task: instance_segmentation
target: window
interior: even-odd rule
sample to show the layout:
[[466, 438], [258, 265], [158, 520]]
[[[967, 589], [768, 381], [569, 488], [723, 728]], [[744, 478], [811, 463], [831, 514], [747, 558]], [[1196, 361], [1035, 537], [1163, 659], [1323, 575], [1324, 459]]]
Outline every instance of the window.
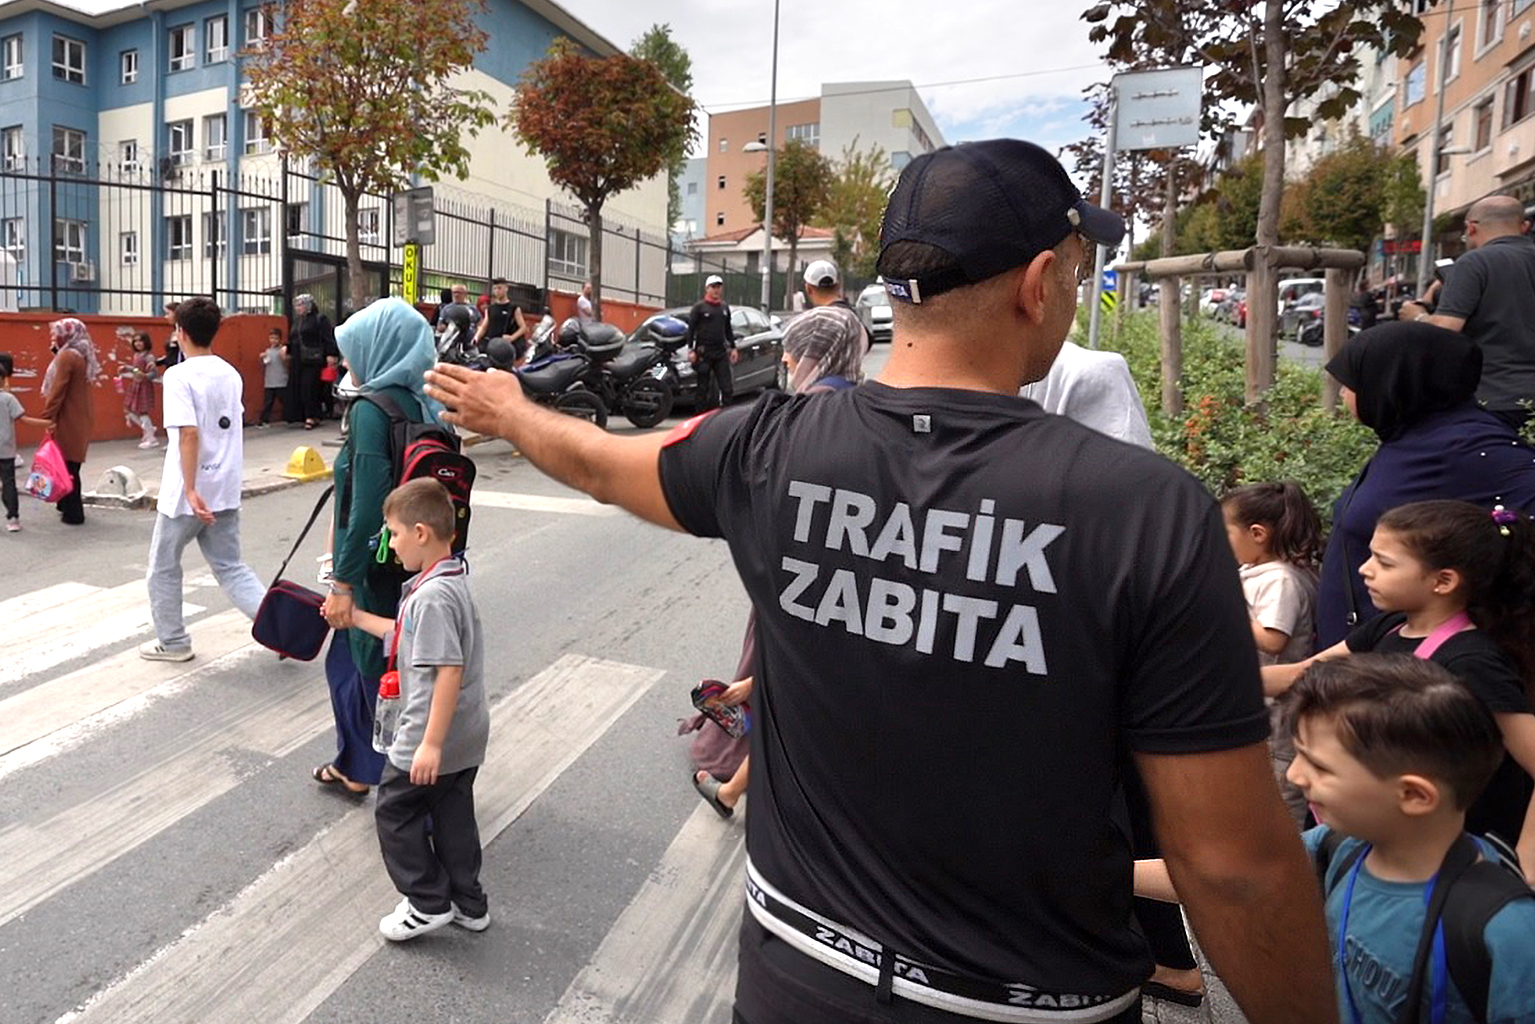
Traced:
[[19, 34], [5, 36], [0, 42], [0, 80], [10, 80], [22, 77], [23, 71], [23, 53], [22, 49], [23, 37]]
[[225, 228], [226, 221], [223, 215], [215, 212], [202, 214], [202, 225], [204, 241], [204, 248], [203, 253], [205, 258], [217, 257], [222, 258], [226, 254], [227, 234]]
[[1529, 7], [1534, 0], [1513, 0], [1511, 11], [1511, 15], [1517, 15]]
[[1492, 143], [1493, 113], [1493, 97], [1489, 97], [1473, 107], [1473, 120], [1474, 124], [1473, 139], [1473, 152], [1480, 152], [1489, 148]]
[[52, 133], [52, 149], [53, 165], [56, 170], [72, 173], [83, 174], [86, 168], [85, 157], [85, 132], [58, 126], [54, 126]]
[[723, 137], [719, 139], [719, 152], [724, 153], [728, 152], [728, 140]]
[[1448, 30], [1448, 42], [1447, 47], [1448, 59], [1446, 69], [1447, 73], [1441, 76], [1441, 84], [1451, 81], [1458, 77], [1460, 73], [1461, 57], [1461, 25], [1457, 23]]
[[204, 116], [204, 148], [205, 160], [216, 161], [225, 159], [227, 151], [227, 118], [224, 113]]
[[272, 237], [270, 207], [263, 207], [242, 210], [242, 251], [243, 255], [267, 254], [271, 252]]
[[0, 222], [0, 249], [9, 255], [19, 263], [25, 262], [25, 239], [24, 220], [20, 218], [11, 218]]
[[54, 258], [56, 262], [81, 263], [86, 261], [87, 237], [87, 226], [85, 222], [74, 220], [54, 219]]
[[549, 243], [549, 267], [550, 271], [569, 278], [585, 278], [587, 274], [587, 246], [588, 240], [585, 236], [557, 229], [553, 229]]
[[687, 195], [691, 196], [697, 194], [698, 188], [698, 182], [694, 181], [687, 182]]
[[308, 221], [308, 203], [288, 203], [285, 208], [285, 229], [288, 237], [300, 236], [306, 232]]
[[194, 26], [189, 24], [172, 27], [169, 31], [168, 38], [169, 70], [173, 72], [190, 69], [195, 66], [195, 49]]
[[1406, 105], [1410, 106], [1424, 99], [1425, 91], [1426, 74], [1424, 61], [1420, 61], [1412, 66], [1405, 79]]
[[0, 153], [3, 153], [3, 170], [10, 171], [25, 171], [25, 159], [22, 129], [19, 125], [0, 130]]
[[819, 148], [819, 122], [789, 126], [786, 132], [786, 141], [800, 141], [813, 148]]
[[1531, 99], [1531, 84], [1532, 68], [1527, 68], [1515, 74], [1505, 85], [1504, 108], [1502, 126], [1505, 130], [1528, 116], [1532, 112]]
[[722, 212], [717, 212], [715, 220], [717, 226], [723, 226], [725, 223], [725, 214]]
[[120, 79], [122, 84], [132, 84], [138, 80], [139, 66], [138, 52], [135, 48], [120, 52]]
[[256, 154], [269, 152], [271, 148], [270, 141], [267, 136], [268, 123], [255, 111], [244, 111], [244, 130], [245, 134], [244, 153], [249, 154]]
[[206, 19], [204, 23], [206, 50], [205, 63], [213, 63], [225, 61], [228, 56], [228, 20], [225, 14]]
[[124, 265], [137, 265], [139, 261], [139, 245], [137, 232], [122, 232], [120, 236], [120, 262]]
[[190, 214], [165, 217], [167, 258], [174, 261], [191, 259], [193, 254], [192, 219]]
[[726, 189], [726, 176], [723, 175], [718, 176], [717, 185], [718, 189], [722, 190]]
[[192, 119], [185, 119], [167, 124], [167, 150], [169, 158], [173, 164], [182, 165], [191, 163], [194, 158], [195, 148]]
[[267, 8], [263, 6], [252, 8], [246, 11], [244, 20], [245, 28], [245, 42], [247, 46], [258, 44], [267, 38], [271, 30], [271, 19]]
[[902, 169], [910, 163], [912, 159], [912, 154], [908, 151], [896, 151], [891, 153], [889, 159], [893, 170], [898, 171]]
[[1477, 48], [1479, 52], [1501, 40], [1503, 33], [1503, 18], [1502, 13], [1505, 0], [1482, 0], [1478, 21]]
[[85, 84], [86, 46], [84, 42], [60, 35], [54, 35], [52, 39], [52, 65], [54, 77], [72, 83]]
[[1435, 154], [1434, 167], [1434, 178], [1446, 174], [1450, 171], [1449, 163], [1450, 157], [1444, 152], [1453, 146], [1454, 127], [1453, 124], [1444, 127], [1440, 134], [1439, 147]]
[[136, 175], [139, 170], [137, 140], [125, 140], [119, 143], [119, 157], [120, 171], [125, 175]]
[[380, 210], [376, 208], [365, 208], [358, 211], [359, 222], [358, 231], [359, 244], [378, 244], [380, 240]]

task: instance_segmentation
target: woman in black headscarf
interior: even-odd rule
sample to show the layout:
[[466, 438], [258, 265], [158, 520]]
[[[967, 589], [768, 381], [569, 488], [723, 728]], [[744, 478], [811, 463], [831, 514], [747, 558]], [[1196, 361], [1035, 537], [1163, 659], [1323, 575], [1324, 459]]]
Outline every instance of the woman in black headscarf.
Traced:
[[296, 317], [290, 329], [289, 339], [290, 373], [296, 389], [297, 407], [307, 429], [315, 429], [322, 415], [321, 400], [322, 386], [321, 375], [329, 359], [337, 353], [332, 327], [327, 317], [317, 311], [314, 299], [307, 293], [295, 298]]
[[1511, 427], [1476, 405], [1474, 397], [1482, 369], [1482, 350], [1464, 335], [1422, 322], [1391, 322], [1353, 336], [1326, 368], [1341, 383], [1343, 400], [1361, 423], [1375, 431], [1382, 444], [1334, 505], [1333, 527], [1321, 569], [1317, 616], [1318, 650], [1326, 649], [1344, 638], [1351, 624], [1377, 614], [1357, 570], [1367, 558], [1376, 521], [1383, 512], [1405, 503], [1433, 499], [1457, 499], [1488, 507], [1498, 503], [1535, 510], [1535, 451], [1521, 444]]

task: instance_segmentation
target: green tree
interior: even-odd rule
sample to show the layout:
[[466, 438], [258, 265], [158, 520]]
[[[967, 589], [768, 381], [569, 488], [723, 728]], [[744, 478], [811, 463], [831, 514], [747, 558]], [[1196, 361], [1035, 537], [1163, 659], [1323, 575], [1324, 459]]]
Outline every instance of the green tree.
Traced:
[[1305, 241], [1367, 251], [1382, 228], [1388, 178], [1394, 159], [1379, 146], [1356, 132], [1338, 149], [1319, 159], [1311, 168], [1304, 181], [1303, 198]]
[[829, 187], [826, 203], [819, 220], [835, 232], [833, 258], [845, 272], [861, 278], [873, 278], [878, 255], [880, 227], [894, 177], [893, 169], [883, 148], [877, 144], [861, 152], [856, 137], [844, 150]]
[[321, 177], [334, 183], [343, 196], [351, 307], [360, 309], [366, 298], [358, 229], [360, 201], [365, 193], [389, 193], [408, 185], [413, 174], [435, 181], [444, 175], [466, 176], [469, 154], [464, 141], [495, 121], [487, 93], [451, 86], [452, 78], [470, 67], [488, 38], [474, 19], [484, 8], [483, 0], [414, 0], [409, 5], [386, 0], [286, 0], [278, 8], [276, 31], [244, 52], [250, 106], [266, 123], [276, 146], [292, 155], [312, 160]]
[[1391, 158], [1385, 171], [1381, 213], [1383, 223], [1395, 226], [1398, 239], [1420, 229], [1427, 197], [1422, 181], [1421, 170], [1414, 154], [1404, 153]]
[[[690, 55], [672, 38], [670, 24], [654, 24], [631, 46], [630, 55], [654, 64], [674, 88], [684, 95], [691, 95], [693, 80]], [[680, 177], [686, 172], [688, 139], [680, 137], [674, 151], [667, 156], [668, 198], [667, 222], [669, 226], [676, 223], [681, 217]]]
[[[816, 149], [799, 140], [790, 140], [775, 155], [773, 236], [788, 240], [790, 246], [789, 267], [792, 275], [796, 266], [799, 237], [803, 228], [821, 219], [830, 195], [834, 175], [831, 162]], [[766, 187], [765, 169], [748, 175], [742, 192], [759, 224], [764, 220]]]
[[520, 81], [507, 122], [533, 154], [543, 156], [550, 178], [581, 202], [589, 232], [589, 266], [595, 310], [600, 317], [602, 249], [601, 210], [607, 199], [661, 173], [679, 146], [685, 150], [696, 137], [696, 107], [692, 100], [675, 89], [655, 65], [620, 53], [603, 59], [583, 55], [569, 39], [556, 39], [545, 58], [529, 67]]

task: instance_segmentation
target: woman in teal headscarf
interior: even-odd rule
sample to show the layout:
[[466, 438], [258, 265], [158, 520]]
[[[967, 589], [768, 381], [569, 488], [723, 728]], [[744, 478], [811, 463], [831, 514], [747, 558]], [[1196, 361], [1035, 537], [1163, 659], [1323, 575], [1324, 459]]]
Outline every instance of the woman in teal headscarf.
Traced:
[[315, 781], [361, 795], [378, 782], [386, 758], [372, 749], [372, 723], [379, 681], [387, 661], [381, 641], [359, 629], [344, 627], [353, 608], [392, 618], [396, 614], [402, 576], [396, 568], [378, 562], [376, 540], [383, 524], [382, 504], [395, 482], [389, 415], [369, 398], [392, 401], [411, 422], [437, 421], [444, 407], [423, 394], [424, 374], [436, 360], [430, 327], [421, 314], [399, 298], [384, 298], [368, 306], [336, 329], [336, 341], [361, 393], [350, 407], [348, 435], [333, 465], [336, 494], [332, 548], [334, 581], [321, 613], [338, 629], [325, 662], [337, 733], [336, 759], [312, 770]]

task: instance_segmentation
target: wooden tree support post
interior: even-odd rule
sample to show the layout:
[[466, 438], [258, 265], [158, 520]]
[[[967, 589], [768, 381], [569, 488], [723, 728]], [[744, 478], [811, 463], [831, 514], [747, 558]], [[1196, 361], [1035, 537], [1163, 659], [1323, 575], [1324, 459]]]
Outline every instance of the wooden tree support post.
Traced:
[[1170, 418], [1182, 414], [1184, 403], [1181, 388], [1182, 362], [1182, 331], [1179, 307], [1182, 281], [1178, 276], [1163, 277], [1159, 283], [1160, 295], [1159, 307], [1161, 347], [1161, 401], [1163, 413]]
[[1257, 405], [1274, 382], [1276, 355], [1277, 284], [1274, 265], [1271, 261], [1272, 249], [1255, 247], [1256, 258], [1248, 278], [1255, 286], [1248, 291], [1248, 319], [1245, 337], [1246, 347], [1244, 401], [1247, 405]]
[[[1325, 271], [1324, 326], [1323, 332], [1324, 352], [1324, 365], [1332, 359], [1348, 340], [1348, 325], [1347, 318], [1350, 283], [1353, 272], [1339, 268], [1329, 268]], [[1339, 382], [1330, 374], [1323, 372], [1322, 397], [1323, 407], [1330, 411], [1336, 409], [1340, 388]]]

